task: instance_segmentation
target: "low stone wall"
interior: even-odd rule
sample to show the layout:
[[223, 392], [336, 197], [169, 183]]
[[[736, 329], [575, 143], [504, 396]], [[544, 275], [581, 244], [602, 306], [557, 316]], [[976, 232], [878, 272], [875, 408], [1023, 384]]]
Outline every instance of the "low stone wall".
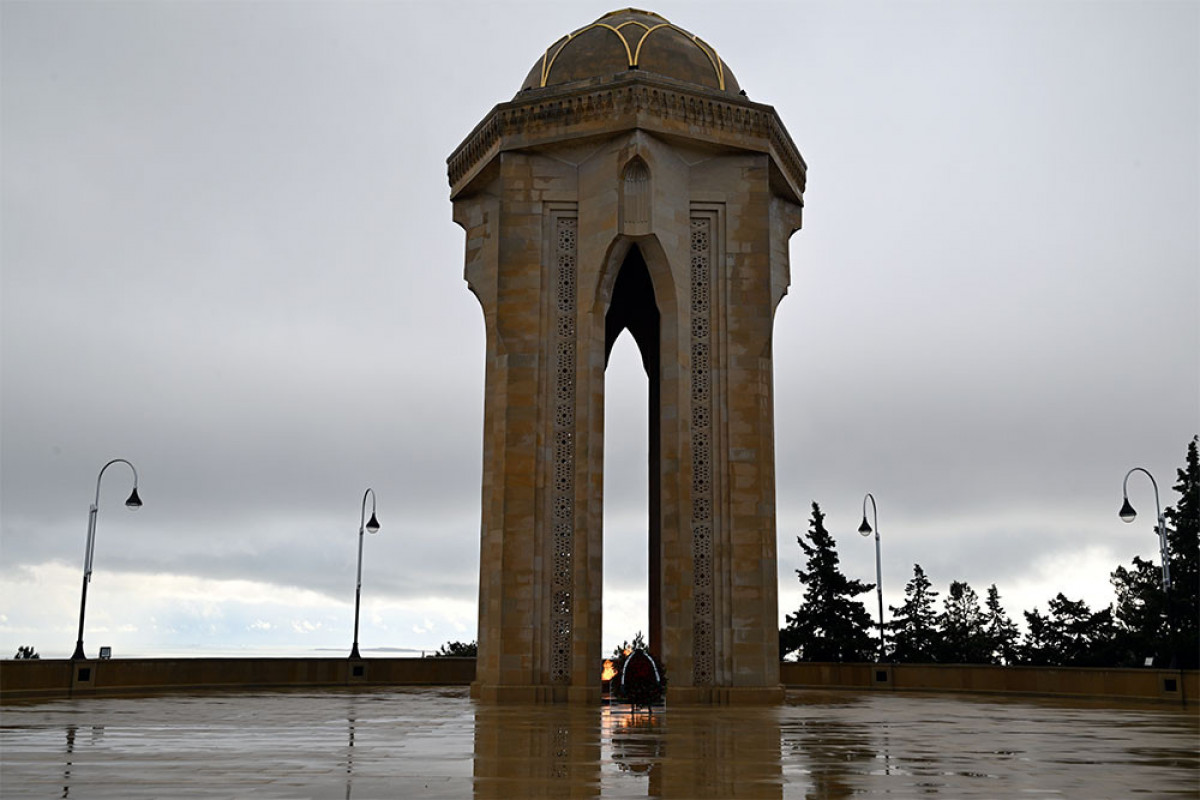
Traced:
[[1197, 704], [1200, 700], [1200, 672], [1191, 670], [1092, 668], [933, 664], [872, 664], [783, 662], [781, 666], [781, 681], [787, 688], [828, 688], [869, 690], [918, 691], [1114, 699]]
[[[273, 689], [326, 687], [467, 686], [475, 679], [474, 658], [373, 658], [353, 661], [343, 658], [184, 658], [174, 659], [54, 660], [0, 660], [0, 702], [38, 699], [195, 691]], [[1126, 700], [1142, 702], [1200, 703], [1200, 671], [1186, 670], [986, 666], [982, 665], [806, 663], [784, 662], [780, 668], [781, 684], [790, 689], [830, 689], [974, 693]]]
[[147, 659], [79, 660], [0, 660], [0, 701], [123, 694], [144, 694], [202, 690], [232, 690], [351, 686], [469, 685], [475, 674], [475, 658], [375, 658], [356, 660], [341, 658], [201, 658]]

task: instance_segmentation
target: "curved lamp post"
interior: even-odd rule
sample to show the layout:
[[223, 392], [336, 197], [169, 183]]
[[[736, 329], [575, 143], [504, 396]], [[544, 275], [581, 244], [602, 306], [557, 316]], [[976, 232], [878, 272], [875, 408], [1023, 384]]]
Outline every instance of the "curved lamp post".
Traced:
[[[863, 520], [858, 530], [861, 535], [868, 536], [874, 531], [876, 557], [877, 589], [879, 612], [880, 653], [880, 662], [886, 658], [882, 588], [880, 546], [880, 537], [877, 518], [877, 511], [875, 499], [871, 493], [866, 493], [863, 502]], [[867, 520], [866, 507], [868, 498], [871, 502], [872, 512], [875, 523], [874, 530]]]
[[138, 493], [137, 486], [138, 481], [136, 469], [128, 460], [118, 458], [110, 461], [101, 468], [97, 478], [95, 499], [89, 510], [89, 514], [79, 620], [79, 627], [76, 647], [71, 660], [86, 658], [83, 647], [83, 640], [87, 590], [92, 573], [93, 556], [101, 479], [108, 467], [116, 463], [124, 463], [132, 470], [134, 479], [133, 489], [125, 504], [128, 509], [135, 510], [143, 505]]
[[1128, 500], [1127, 486], [1129, 477], [1135, 472], [1140, 472], [1146, 475], [1150, 480], [1154, 489], [1160, 550], [1160, 556], [1162, 564], [1162, 576], [1161, 583], [1164, 593], [1169, 592], [1171, 585], [1169, 562], [1169, 552], [1166, 531], [1165, 519], [1162, 513], [1157, 484], [1150, 472], [1140, 466], [1128, 470], [1123, 482], [1123, 503], [1119, 513], [1121, 520], [1127, 523], [1132, 523], [1136, 518], [1136, 512]]
[[[358, 643], [362, 563], [364, 532], [375, 533], [381, 528], [376, 518], [375, 507], [376, 498], [373, 489], [368, 488], [363, 496], [358, 545], [358, 554], [357, 577], [355, 599], [354, 638], [351, 652], [349, 658], [354, 659], [360, 659]], [[369, 521], [366, 520], [366, 502], [369, 494], [371, 501], [372, 512]]]
[[[1135, 467], [1128, 471], [1123, 482], [1123, 503], [1118, 515], [1124, 523], [1132, 523], [1136, 518], [1136, 512], [1129, 501], [1127, 487], [1129, 477], [1135, 472], [1141, 472], [1149, 478], [1154, 489], [1160, 550], [1160, 557], [1162, 565], [1161, 576], [1161, 585], [1164, 598], [1168, 636], [1173, 637], [1174, 631], [1173, 612], [1171, 602], [1171, 581], [1169, 561], [1169, 549], [1165, 521], [1161, 508], [1157, 483], [1151, 473], [1142, 467]], [[1172, 668], [1177, 662], [1177, 656], [1174, 650], [1174, 641], [1170, 646]]]

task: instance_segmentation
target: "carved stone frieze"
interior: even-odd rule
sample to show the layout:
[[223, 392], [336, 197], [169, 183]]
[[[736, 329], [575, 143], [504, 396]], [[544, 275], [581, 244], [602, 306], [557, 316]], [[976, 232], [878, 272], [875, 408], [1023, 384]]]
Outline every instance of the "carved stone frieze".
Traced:
[[448, 158], [448, 175], [454, 197], [468, 185], [471, 178], [500, 151], [526, 148], [626, 129], [639, 128], [669, 134], [675, 131], [691, 139], [758, 152], [769, 152], [797, 199], [803, 196], [807, 167], [772, 106], [737, 100], [660, 78], [651, 78], [631, 72], [630, 76], [596, 86], [586, 82], [581, 86], [524, 92], [511, 102], [497, 105]]

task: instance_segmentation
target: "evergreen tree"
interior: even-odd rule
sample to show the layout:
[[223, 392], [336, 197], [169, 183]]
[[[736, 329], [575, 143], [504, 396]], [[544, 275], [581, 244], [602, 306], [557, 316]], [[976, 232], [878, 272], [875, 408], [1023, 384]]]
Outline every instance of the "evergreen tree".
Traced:
[[1056, 663], [1062, 665], [1078, 665], [1085, 659], [1090, 647], [1090, 624], [1093, 613], [1083, 600], [1073, 601], [1060, 592], [1049, 603], [1050, 617], [1049, 642], [1057, 654]]
[[1170, 599], [1174, 629], [1170, 650], [1179, 659], [1178, 667], [1196, 669], [1200, 660], [1200, 457], [1197, 449], [1198, 437], [1193, 437], [1188, 446], [1184, 468], [1177, 470], [1177, 484], [1173, 487], [1179, 495], [1178, 504], [1165, 510], [1172, 585]]
[[937, 618], [940, 631], [940, 641], [937, 647], [938, 661], [950, 663], [990, 663], [990, 649], [985, 633], [983, 615], [976, 592], [966, 582], [952, 581], [948, 594], [943, 603], [943, 613]]
[[1029, 629], [1022, 647], [1022, 660], [1033, 665], [1071, 666], [1110, 666], [1116, 664], [1116, 631], [1111, 607], [1093, 613], [1083, 600], [1073, 601], [1060, 592], [1049, 603], [1049, 614], [1043, 618], [1036, 609], [1025, 614]]
[[1121, 658], [1119, 634], [1114, 618], [1112, 605], [1093, 613], [1089, 622], [1089, 648], [1079, 666], [1109, 667], [1119, 665]]
[[1000, 597], [996, 584], [989, 586], [986, 604], [986, 613], [984, 621], [986, 642], [990, 652], [989, 662], [999, 664], [1014, 664], [1017, 659], [1017, 643], [1019, 631], [1016, 625], [1001, 606]]
[[1117, 630], [1115, 646], [1118, 651], [1115, 665], [1132, 667], [1144, 665], [1146, 658], [1154, 658], [1154, 663], [1166, 665], [1170, 659], [1165, 631], [1165, 600], [1161, 586], [1161, 570], [1157, 563], [1135, 556], [1131, 567], [1118, 566], [1109, 578], [1116, 594], [1114, 617]]
[[937, 641], [937, 617], [933, 604], [939, 593], [931, 590], [931, 584], [920, 565], [914, 563], [913, 578], [905, 585], [905, 601], [901, 607], [889, 607], [892, 617], [888, 624], [893, 657], [896, 661], [915, 663], [935, 661], [935, 645]]
[[1018, 648], [1019, 663], [1037, 666], [1053, 665], [1058, 663], [1058, 654], [1053, 651], [1050, 642], [1050, 632], [1051, 624], [1049, 618], [1042, 615], [1036, 605], [1032, 610], [1023, 612], [1026, 622], [1026, 632]]
[[807, 543], [802, 535], [796, 538], [807, 559], [806, 570], [795, 570], [805, 589], [802, 603], [795, 613], [786, 616], [786, 625], [780, 632], [781, 656], [795, 651], [802, 661], [858, 661], [871, 660], [877, 651], [877, 645], [870, 634], [872, 621], [863, 603], [851, 598], [874, 589], [874, 585], [846, 578], [839, 569], [839, 560], [833, 539], [823, 526], [824, 515], [814, 501]]

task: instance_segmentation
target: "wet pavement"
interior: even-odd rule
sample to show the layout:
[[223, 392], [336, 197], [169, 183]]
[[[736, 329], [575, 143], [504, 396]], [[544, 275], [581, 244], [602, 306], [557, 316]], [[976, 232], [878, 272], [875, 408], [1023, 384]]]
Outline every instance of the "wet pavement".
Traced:
[[456, 689], [412, 689], [396, 691], [328, 691], [69, 700], [5, 706], [0, 712], [0, 797], [154, 798], [657, 798], [1045, 798], [1200, 797], [1200, 721], [1195, 709], [882, 693], [789, 692], [787, 705], [769, 708], [680, 708], [633, 714], [623, 707], [480, 706]]

